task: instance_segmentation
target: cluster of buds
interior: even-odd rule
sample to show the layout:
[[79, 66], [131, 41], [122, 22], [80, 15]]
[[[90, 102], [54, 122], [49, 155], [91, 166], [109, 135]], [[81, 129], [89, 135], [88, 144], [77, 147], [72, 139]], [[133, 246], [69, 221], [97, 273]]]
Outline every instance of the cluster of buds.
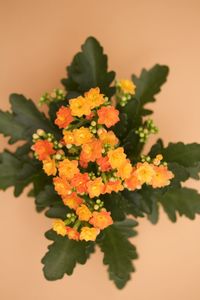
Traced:
[[36, 156], [43, 164], [44, 172], [48, 175], [53, 177], [53, 183], [56, 191], [60, 196], [64, 204], [73, 211], [67, 215], [65, 220], [55, 220], [53, 228], [57, 233], [72, 239], [77, 240], [94, 241], [100, 232], [113, 223], [111, 215], [104, 206], [104, 202], [101, 199], [101, 195], [122, 191], [126, 188], [132, 191], [141, 188], [143, 184], [151, 185], [154, 188], [159, 188], [168, 185], [173, 175], [165, 165], [161, 164], [161, 156], [157, 157], [152, 162], [142, 161], [133, 166], [128, 158], [127, 158], [123, 148], [119, 146], [119, 140], [110, 128], [116, 124], [119, 120], [119, 112], [103, 94], [101, 94], [99, 88], [93, 88], [83, 95], [69, 100], [69, 104], [60, 108], [57, 112], [55, 123], [62, 131], [63, 137], [61, 141], [57, 142], [53, 136], [38, 130], [33, 137], [34, 144], [32, 148]]
[[134, 132], [139, 135], [139, 139], [141, 143], [146, 143], [148, 139], [151, 134], [155, 134], [158, 133], [158, 129], [155, 125], [152, 119], [148, 119], [144, 122], [143, 126], [141, 126]]
[[45, 104], [49, 105], [51, 102], [57, 102], [63, 100], [65, 100], [66, 96], [66, 94], [64, 90], [57, 88], [58, 89], [54, 89], [51, 93], [46, 93], [48, 92], [45, 93], [40, 97], [39, 104], [41, 107], [44, 103]]
[[132, 81], [128, 80], [119, 80], [117, 81], [116, 82], [116, 96], [117, 102], [120, 106], [124, 107], [127, 103], [132, 97], [135, 93], [135, 91], [136, 87]]

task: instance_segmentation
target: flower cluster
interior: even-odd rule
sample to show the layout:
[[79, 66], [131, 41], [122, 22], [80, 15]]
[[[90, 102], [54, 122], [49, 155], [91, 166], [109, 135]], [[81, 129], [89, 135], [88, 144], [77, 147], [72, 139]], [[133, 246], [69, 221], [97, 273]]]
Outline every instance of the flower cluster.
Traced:
[[[173, 175], [168, 169], [166, 164], [161, 162], [163, 158], [158, 154], [155, 159], [142, 161], [133, 166], [125, 154], [124, 150], [115, 134], [110, 128], [116, 124], [119, 120], [119, 112], [103, 94], [101, 94], [99, 88], [93, 88], [83, 95], [69, 100], [69, 104], [65, 106], [61, 106], [57, 113], [55, 124], [62, 130], [63, 136], [62, 140], [58, 142], [52, 134], [46, 133], [42, 130], [38, 130], [33, 136], [34, 144], [32, 148], [34, 150], [36, 158], [42, 162], [44, 171], [49, 176], [53, 176], [53, 182], [55, 190], [60, 196], [64, 204], [70, 208], [72, 212], [67, 215], [65, 220], [55, 220], [53, 228], [57, 233], [70, 239], [77, 240], [94, 241], [99, 233], [104, 229], [113, 223], [111, 215], [104, 207], [104, 203], [101, 199], [101, 195], [122, 191], [126, 188], [132, 191], [141, 188], [143, 184], [151, 185], [154, 188], [160, 188], [168, 185]], [[132, 93], [134, 89], [129, 86], [126, 82], [121, 82], [121, 89], [128, 93]]]

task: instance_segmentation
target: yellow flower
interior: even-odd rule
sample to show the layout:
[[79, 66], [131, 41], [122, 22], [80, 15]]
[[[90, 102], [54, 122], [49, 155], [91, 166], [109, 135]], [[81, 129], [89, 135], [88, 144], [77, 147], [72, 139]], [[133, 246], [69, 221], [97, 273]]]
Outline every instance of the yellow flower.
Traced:
[[64, 236], [67, 234], [66, 229], [65, 223], [60, 219], [56, 219], [53, 224], [53, 230], [58, 234]]
[[118, 84], [123, 92], [123, 93], [128, 94], [134, 95], [135, 93], [135, 89], [136, 87], [132, 81], [128, 80], [120, 80], [119, 79]]
[[128, 161], [130, 160], [126, 160], [126, 162], [118, 169], [117, 176], [121, 177], [123, 179], [128, 179], [130, 177], [132, 170], [132, 166], [130, 162]]
[[62, 160], [64, 161], [59, 162], [58, 168], [59, 172], [59, 176], [62, 178], [66, 178], [67, 180], [71, 180], [74, 176], [75, 174], [79, 173], [78, 165], [78, 161], [76, 160], [70, 160], [66, 158], [66, 159]]
[[108, 131], [108, 132], [105, 130], [99, 130], [99, 138], [102, 142], [103, 144], [107, 144], [112, 146], [116, 146], [114, 145], [118, 144], [119, 140], [118, 139], [114, 133], [113, 131]]
[[51, 159], [49, 156], [49, 158], [43, 161], [43, 169], [45, 173], [49, 176], [51, 175], [55, 176], [57, 172], [56, 164], [54, 159]]
[[90, 198], [98, 197], [103, 191], [104, 185], [101, 178], [97, 178], [93, 180], [90, 180], [87, 184], [88, 191]]
[[174, 176], [174, 175], [171, 171], [170, 172], [166, 166], [161, 165], [159, 166], [154, 166], [155, 174], [152, 179], [151, 184], [153, 188], [160, 188], [166, 186], [170, 184], [170, 178], [171, 180]]
[[97, 236], [100, 232], [100, 230], [96, 228], [92, 227], [93, 228], [87, 227], [82, 227], [80, 235], [80, 240], [91, 241], [95, 241]]
[[73, 145], [75, 141], [74, 137], [74, 133], [73, 132], [68, 130], [64, 130], [63, 132], [64, 136], [64, 141], [66, 145], [69, 144], [69, 145]]
[[147, 183], [145, 184], [150, 184], [155, 174], [154, 166], [153, 165], [146, 162], [142, 163], [138, 163], [136, 167], [137, 168], [135, 172], [137, 178], [141, 184]]
[[90, 128], [82, 127], [81, 128], [73, 130], [75, 142], [76, 145], [79, 146], [83, 144], [85, 144], [91, 141], [91, 140], [93, 136], [89, 129]]
[[92, 214], [91, 212], [85, 204], [81, 204], [76, 210], [76, 214], [78, 215], [79, 220], [83, 221], [87, 221], [91, 218]]
[[89, 104], [91, 109], [92, 109], [101, 105], [105, 102], [104, 95], [102, 94], [100, 94], [100, 90], [97, 86], [97, 88], [91, 88], [88, 92], [87, 91], [84, 95], [88, 103]]
[[126, 156], [124, 152], [124, 149], [121, 147], [118, 148], [113, 150], [110, 150], [108, 153], [109, 161], [112, 167], [113, 168], [117, 168], [117, 169], [121, 167], [126, 161]]
[[79, 97], [72, 99], [69, 100], [70, 107], [71, 111], [71, 113], [73, 116], [82, 117], [84, 115], [90, 115], [91, 111], [90, 106], [86, 99], [84, 97], [80, 96]]

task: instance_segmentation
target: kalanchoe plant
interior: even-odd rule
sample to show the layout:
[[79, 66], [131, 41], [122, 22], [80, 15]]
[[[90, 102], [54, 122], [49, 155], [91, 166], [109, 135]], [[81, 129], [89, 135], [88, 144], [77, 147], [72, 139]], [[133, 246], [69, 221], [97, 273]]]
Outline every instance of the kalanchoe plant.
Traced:
[[14, 195], [19, 196], [27, 185], [32, 185], [28, 195], [35, 198], [37, 212], [45, 211], [46, 216], [54, 219], [52, 227], [45, 235], [52, 242], [47, 253], [42, 260], [44, 275], [49, 280], [61, 279], [65, 274], [71, 275], [77, 263], [84, 264], [98, 245], [104, 254], [103, 263], [108, 265], [109, 278], [120, 288], [124, 287], [134, 270], [133, 260], [137, 258], [136, 249], [128, 239], [136, 235], [135, 228], [138, 224], [139, 217], [147, 217], [154, 225], [159, 219], [159, 206], [163, 207], [171, 221], [175, 222], [178, 215], [194, 219], [196, 214], [200, 213], [200, 196], [196, 190], [181, 186], [189, 178], [199, 179], [200, 165], [200, 145], [196, 143], [186, 144], [180, 142], [165, 146], [160, 138], [147, 154], [143, 154], [143, 148], [150, 135], [158, 132], [157, 128], [149, 117], [153, 112], [146, 108], [146, 104], [155, 101], [155, 96], [160, 90], [161, 86], [166, 80], [168, 73], [168, 66], [155, 65], [150, 71], [143, 69], [139, 77], [132, 75], [132, 80], [115, 80], [115, 73], [107, 71], [107, 58], [97, 40], [91, 37], [85, 41], [80, 53], [76, 54], [71, 64], [67, 69], [67, 79], [61, 80], [66, 90], [56, 89], [51, 93], [45, 93], [38, 103], [48, 105], [48, 117], [39, 111], [35, 104], [21, 95], [15, 94], [10, 95], [11, 112], [0, 111], [0, 132], [5, 136], [9, 136], [9, 145], [21, 140], [25, 142], [14, 152], [5, 149], [0, 155], [0, 188], [4, 190], [13, 185]]

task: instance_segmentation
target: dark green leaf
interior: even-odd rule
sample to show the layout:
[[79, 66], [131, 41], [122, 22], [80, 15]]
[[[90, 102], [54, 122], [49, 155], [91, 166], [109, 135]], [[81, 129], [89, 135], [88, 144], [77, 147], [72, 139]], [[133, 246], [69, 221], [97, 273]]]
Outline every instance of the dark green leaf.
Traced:
[[10, 137], [9, 142], [11, 144], [19, 140], [24, 140], [25, 138], [24, 133], [24, 129], [23, 125], [19, 124], [14, 118], [13, 114], [9, 112], [6, 112], [0, 111], [0, 134], [1, 132], [4, 136], [8, 136]]
[[150, 214], [151, 212], [151, 202], [139, 192], [133, 192], [126, 189], [127, 190], [124, 190], [122, 194], [123, 194], [124, 199], [126, 199], [127, 203], [126, 209], [126, 213], [129, 214], [133, 215], [135, 217], [144, 217], [145, 214]]
[[62, 80], [63, 85], [65, 86], [68, 92], [77, 92], [82, 94], [88, 90], [93, 87], [99, 87], [102, 93], [109, 97], [112, 96], [115, 90], [112, 86], [111, 88], [110, 85], [114, 79], [115, 75], [114, 71], [108, 72], [107, 69], [108, 69], [107, 62], [107, 56], [103, 53], [103, 49], [97, 40], [93, 37], [89, 37], [81, 47], [82, 51], [76, 54], [71, 64], [67, 69], [68, 78]]
[[11, 94], [10, 99], [11, 106], [13, 113], [14, 121], [24, 128], [23, 134], [23, 138], [27, 139], [30, 143], [32, 139], [32, 134], [38, 129], [42, 129], [48, 132], [54, 133], [57, 134], [57, 133], [54, 128], [44, 114], [39, 111], [34, 103], [30, 100], [26, 99], [23, 95], [15, 94]]
[[195, 163], [193, 167], [188, 167], [187, 170], [189, 173], [191, 178], [198, 180], [200, 179], [200, 174], [199, 176], [200, 172], [200, 162], [196, 162], [198, 163]]
[[77, 242], [73, 240], [70, 240], [66, 237], [62, 237], [51, 230], [46, 233], [47, 238], [54, 242], [47, 248], [49, 249], [45, 256], [43, 257], [42, 262], [44, 266], [43, 270], [45, 278], [48, 280], [55, 280], [63, 278], [64, 274], [71, 275], [75, 267], [77, 263], [85, 264], [89, 256], [94, 250], [94, 244], [92, 243], [81, 242]]
[[190, 176], [190, 175], [186, 168], [179, 164], [174, 162], [175, 163], [169, 163], [168, 166], [169, 170], [173, 171], [174, 177], [171, 181], [171, 182], [170, 186], [177, 187], [181, 187], [181, 182], [185, 182]]
[[54, 205], [57, 203], [63, 204], [61, 199], [55, 191], [53, 185], [47, 185], [42, 188], [44, 189], [40, 191], [37, 195], [35, 199], [36, 206], [40, 211], [45, 208], [49, 206]]
[[50, 207], [49, 207], [47, 211], [45, 213], [46, 216], [50, 218], [60, 218], [64, 220], [65, 219], [66, 219], [67, 212], [68, 213], [72, 211], [66, 206], [62, 203], [55, 203]]
[[138, 222], [134, 221], [136, 220], [131, 219], [127, 219], [122, 222], [120, 221], [118, 222], [114, 222], [113, 226], [117, 228], [124, 236], [128, 238], [133, 237], [137, 235], [137, 233], [133, 228], [137, 226], [138, 226]]
[[120, 121], [114, 126], [113, 130], [118, 138], [121, 139], [123, 138], [127, 131], [128, 126], [128, 122], [127, 115], [124, 113], [120, 113], [119, 115]]
[[151, 147], [150, 152], [148, 154], [151, 158], [155, 158], [157, 154], [161, 154], [163, 151], [164, 146], [163, 143], [162, 139], [158, 139], [155, 144]]
[[143, 106], [145, 104], [149, 102], [154, 102], [155, 100], [154, 95], [155, 95], [160, 92], [161, 87], [165, 82], [167, 78], [168, 72], [169, 74], [169, 69], [168, 67], [164, 65], [159, 65], [157, 64], [149, 70], [143, 69], [139, 77], [132, 75], [132, 79], [136, 86], [136, 92], [135, 97], [141, 101], [141, 105]]
[[160, 202], [163, 206], [164, 209], [171, 221], [175, 222], [177, 218], [177, 212], [180, 216], [184, 215], [190, 219], [194, 219], [196, 214], [200, 214], [200, 195], [196, 190], [188, 188], [181, 188], [177, 189], [170, 189], [161, 197], [160, 198]]
[[104, 202], [104, 204], [107, 210], [111, 212], [111, 215], [114, 221], [121, 221], [125, 219], [126, 202], [124, 198], [122, 197], [121, 193], [114, 193], [114, 192], [110, 194], [106, 194], [106, 195], [101, 197], [101, 198]]
[[109, 278], [114, 281], [114, 282], [119, 289], [122, 289], [126, 285], [127, 281], [131, 278], [130, 274], [134, 271], [132, 260], [137, 258], [137, 254], [135, 246], [132, 245], [126, 237], [133, 235], [128, 232], [130, 227], [126, 224], [126, 229], [125, 229], [122, 221], [122, 228], [121, 230], [119, 221], [116, 225], [112, 225], [107, 228], [103, 231], [103, 236], [98, 242], [102, 252], [104, 253], [104, 258], [103, 260], [104, 264], [108, 265]]
[[4, 151], [4, 152], [0, 154], [0, 189], [4, 190], [11, 186], [14, 186], [15, 190], [14, 189], [14, 194], [16, 197], [20, 195], [23, 190], [32, 180], [32, 178], [37, 171], [37, 170], [31, 163], [31, 158], [28, 164], [25, 160], [25, 162], [17, 157], [12, 153], [8, 151]]
[[169, 145], [165, 148], [163, 149], [162, 153], [164, 157], [164, 159], [168, 162], [174, 162], [178, 163], [183, 166], [188, 167], [189, 167], [193, 166], [196, 162], [200, 161], [200, 144], [194, 143], [189, 144], [185, 144], [181, 142], [177, 142], [179, 143], [169, 143]]

